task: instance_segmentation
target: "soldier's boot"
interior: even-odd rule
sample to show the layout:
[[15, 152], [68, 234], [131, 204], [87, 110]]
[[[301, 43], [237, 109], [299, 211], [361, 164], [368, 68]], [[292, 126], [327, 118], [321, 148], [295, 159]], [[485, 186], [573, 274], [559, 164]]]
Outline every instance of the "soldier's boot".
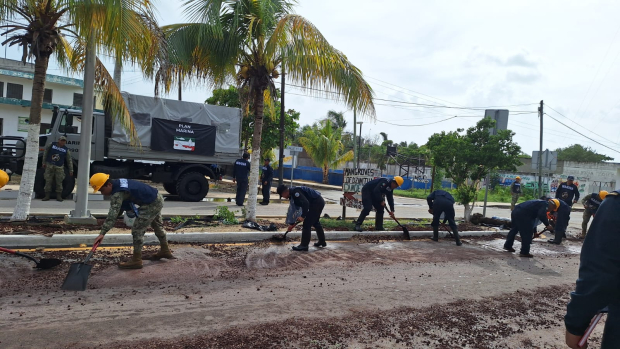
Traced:
[[43, 201], [49, 201], [50, 199], [50, 197], [51, 193], [47, 192], [46, 191], [45, 196], [42, 200]]
[[64, 201], [62, 197], [62, 192], [60, 192], [56, 194], [56, 199], [58, 202], [62, 202]]
[[128, 261], [126, 262], [122, 262], [118, 265], [120, 269], [140, 269], [143, 267], [142, 260], [142, 255], [141, 251], [138, 251], [134, 250], [132, 258]]
[[437, 242], [439, 241], [439, 236], [438, 238], [439, 230], [438, 232], [439, 227], [433, 227], [433, 237], [430, 239]]
[[453, 229], [453, 233], [455, 240], [457, 246], [461, 246], [462, 244], [462, 243], [459, 236], [458, 231], [457, 229]]
[[361, 222], [360, 224], [357, 220], [355, 223], [355, 228], [353, 229], [359, 232], [362, 232], [363, 230], [362, 225], [361, 227]]
[[160, 251], [152, 255], [142, 257], [142, 260], [152, 260], [154, 261], [159, 260], [163, 258], [170, 259], [177, 259], [172, 254], [169, 248], [168, 243], [168, 242], [164, 240], [165, 241], [160, 241]]

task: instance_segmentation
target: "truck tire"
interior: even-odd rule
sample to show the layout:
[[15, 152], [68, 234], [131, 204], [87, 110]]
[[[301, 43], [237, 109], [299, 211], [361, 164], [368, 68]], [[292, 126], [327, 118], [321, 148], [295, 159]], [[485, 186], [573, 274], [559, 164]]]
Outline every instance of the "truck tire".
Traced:
[[196, 202], [200, 201], [205, 198], [209, 190], [209, 183], [206, 177], [202, 174], [198, 172], [190, 172], [185, 174], [180, 177], [176, 184], [177, 192], [179, 196], [182, 201], [192, 202]]
[[178, 195], [177, 187], [177, 183], [173, 183], [164, 183], [163, 186], [166, 191], [170, 194], [174, 195]]
[[[42, 167], [36, 170], [34, 189], [36, 199], [42, 199], [45, 195], [45, 184], [44, 173], [45, 171]], [[70, 176], [69, 173], [68, 168], [64, 167], [65, 174], [65, 178], [63, 181], [63, 188], [62, 197], [63, 199], [69, 196], [72, 192], [75, 186], [75, 178]], [[56, 195], [55, 184], [53, 184], [51, 193], [50, 198], [55, 199]]]
[[111, 179], [128, 178], [130, 174], [130, 167], [121, 167], [107, 166], [100, 163], [93, 163], [91, 166], [91, 174], [98, 173], [102, 173], [109, 174]]

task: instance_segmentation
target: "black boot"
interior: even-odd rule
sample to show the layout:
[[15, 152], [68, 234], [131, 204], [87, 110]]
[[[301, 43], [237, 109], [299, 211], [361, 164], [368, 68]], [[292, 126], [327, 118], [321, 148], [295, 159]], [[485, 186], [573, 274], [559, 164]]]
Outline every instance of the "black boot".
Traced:
[[554, 244], [559, 245], [562, 243], [562, 239], [564, 235], [564, 232], [557, 232], [556, 230], [554, 239], [547, 240], [549, 241], [547, 242]]
[[292, 250], [297, 251], [308, 251], [308, 246], [307, 246], [297, 245], [299, 246], [294, 246], [293, 245]]
[[455, 240], [457, 246], [461, 246], [462, 245], [462, 241], [461, 243], [460, 238], [458, 232], [458, 230], [457, 229], [453, 229], [453, 233]]
[[326, 247], [326, 242], [324, 241], [322, 242], [318, 242], [314, 243], [314, 246], [317, 247]]
[[376, 221], [375, 223], [375, 231], [385, 231], [385, 230], [382, 223], [380, 224], [379, 225]]
[[438, 227], [433, 227], [433, 237], [430, 239], [437, 242], [439, 241], [438, 236]]
[[363, 230], [363, 229], [361, 225], [361, 224], [356, 222], [355, 225], [354, 231], [355, 230], [359, 232], [362, 232]]

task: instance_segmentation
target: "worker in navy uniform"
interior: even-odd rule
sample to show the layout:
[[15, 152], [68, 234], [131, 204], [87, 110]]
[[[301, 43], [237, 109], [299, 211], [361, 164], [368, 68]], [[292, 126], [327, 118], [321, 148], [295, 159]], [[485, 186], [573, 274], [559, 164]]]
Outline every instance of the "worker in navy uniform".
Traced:
[[579, 272], [575, 290], [571, 293], [571, 297], [564, 320], [566, 329], [566, 344], [571, 348], [575, 349], [579, 348], [578, 343], [585, 332], [594, 316], [603, 309], [607, 307], [608, 311], [601, 347], [605, 349], [615, 349], [620, 348], [620, 256], [618, 252], [620, 248], [620, 193], [616, 191], [608, 194], [599, 207], [582, 246], [580, 261]]
[[427, 197], [427, 201], [429, 208], [428, 212], [433, 215], [433, 219], [431, 225], [433, 228], [433, 241], [438, 241], [438, 235], [440, 216], [444, 213], [444, 220], [447, 220], [454, 235], [457, 247], [462, 245], [458, 233], [458, 229], [455, 220], [455, 213], [454, 206], [455, 200], [451, 194], [443, 190], [435, 190]]
[[363, 209], [355, 224], [355, 230], [360, 232], [363, 231], [362, 225], [365, 219], [374, 207], [376, 211], [375, 220], [375, 231], [384, 231], [383, 220], [385, 201], [386, 198], [391, 210], [390, 216], [394, 219], [394, 207], [393, 190], [397, 188], [403, 184], [404, 180], [401, 176], [396, 176], [391, 180], [384, 178], [377, 178], [370, 181], [362, 187], [362, 199]]
[[[311, 227], [315, 228], [318, 240], [314, 245], [316, 247], [325, 247], [326, 245], [324, 230], [320, 222], [321, 213], [325, 205], [325, 201], [319, 192], [310, 188], [304, 186], [294, 187], [288, 187], [284, 185], [279, 185], [276, 192], [283, 198], [291, 200], [297, 210], [301, 207], [301, 215], [296, 220], [303, 223], [301, 242], [299, 246], [293, 246], [292, 249], [296, 251], [308, 251], [308, 246], [311, 239]], [[290, 224], [287, 231], [291, 231], [294, 227], [294, 224]], [[290, 221], [287, 216], [287, 221]]]
[[580, 195], [578, 187], [574, 183], [574, 176], [568, 176], [566, 182], [560, 183], [556, 191], [555, 198], [563, 201], [570, 207], [579, 200]]
[[555, 228], [550, 225], [549, 221], [547, 217], [547, 212], [557, 210], [560, 206], [560, 200], [556, 199], [550, 200], [530, 200], [517, 205], [511, 214], [511, 229], [508, 234], [503, 248], [510, 252], [515, 252], [513, 246], [516, 235], [519, 233], [522, 241], [521, 246], [520, 256], [530, 258], [534, 256], [530, 254], [530, 247], [533, 235], [536, 219], [540, 220], [551, 232]]
[[248, 186], [248, 178], [250, 170], [250, 162], [248, 161], [249, 155], [248, 153], [244, 153], [243, 158], [235, 161], [233, 173], [233, 182], [237, 182], [236, 201], [236, 206], [244, 206], [244, 201]]
[[263, 200], [260, 204], [263, 205], [269, 205], [271, 187], [273, 176], [273, 169], [270, 165], [270, 161], [269, 157], [264, 159], [264, 164], [262, 168], [261, 180]]
[[584, 204], [584, 209], [582, 225], [582, 233], [579, 238], [583, 239], [586, 235], [587, 231], [587, 226], [591, 218], [591, 217], [595, 215], [602, 202], [608, 194], [608, 192], [604, 190], [599, 191], [601, 192], [586, 195], [582, 201], [583, 206]]
[[556, 199], [554, 200], [558, 200], [559, 206], [557, 209], [553, 210], [552, 214], [555, 219], [555, 224], [554, 228], [555, 232], [555, 237], [547, 241], [550, 243], [560, 245], [563, 237], [566, 237], [566, 231], [570, 218], [570, 214], [571, 210], [570, 206], [561, 200]]

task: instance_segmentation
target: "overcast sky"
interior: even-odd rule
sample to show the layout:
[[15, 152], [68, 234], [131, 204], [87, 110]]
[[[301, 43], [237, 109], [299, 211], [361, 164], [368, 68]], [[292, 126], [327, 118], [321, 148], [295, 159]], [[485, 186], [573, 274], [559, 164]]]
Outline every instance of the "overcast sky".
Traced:
[[[549, 106], [544, 109], [551, 116], [615, 150], [620, 150], [620, 97], [617, 86], [620, 76], [620, 23], [617, 19], [620, 8], [619, 1], [444, 1], [300, 0], [296, 12], [313, 22], [333, 46], [345, 53], [352, 63], [361, 69], [379, 99], [460, 107], [481, 107], [498, 106], [510, 110], [509, 128], [516, 132], [516, 140], [526, 153], [538, 149], [539, 118], [536, 113], [538, 103], [542, 100]], [[386, 124], [417, 125], [440, 121], [453, 116], [482, 116], [485, 112], [476, 110], [437, 108], [422, 108], [409, 104], [376, 100], [377, 117], [375, 122], [364, 118], [363, 136], [386, 132], [391, 140], [424, 144], [432, 133], [473, 126], [480, 118], [464, 117], [421, 127], [397, 126]], [[303, 90], [287, 86], [286, 107], [301, 111], [301, 124], [310, 124], [326, 115], [329, 110], [345, 111], [350, 129], [354, 115], [343, 104], [296, 94], [304, 94]], [[620, 154], [588, 140], [545, 116], [544, 148], [554, 149], [580, 142], [620, 161]], [[123, 74], [122, 90], [138, 94], [153, 95], [153, 84], [143, 80], [140, 73], [128, 65]], [[181, 1], [159, 0], [159, 21], [162, 25], [184, 22]], [[210, 95], [210, 90], [198, 87], [183, 89], [183, 100], [202, 102]], [[9, 47], [8, 58], [20, 59], [20, 51]], [[49, 73], [59, 74], [57, 67], [52, 64]], [[112, 63], [106, 64], [112, 72]]]

